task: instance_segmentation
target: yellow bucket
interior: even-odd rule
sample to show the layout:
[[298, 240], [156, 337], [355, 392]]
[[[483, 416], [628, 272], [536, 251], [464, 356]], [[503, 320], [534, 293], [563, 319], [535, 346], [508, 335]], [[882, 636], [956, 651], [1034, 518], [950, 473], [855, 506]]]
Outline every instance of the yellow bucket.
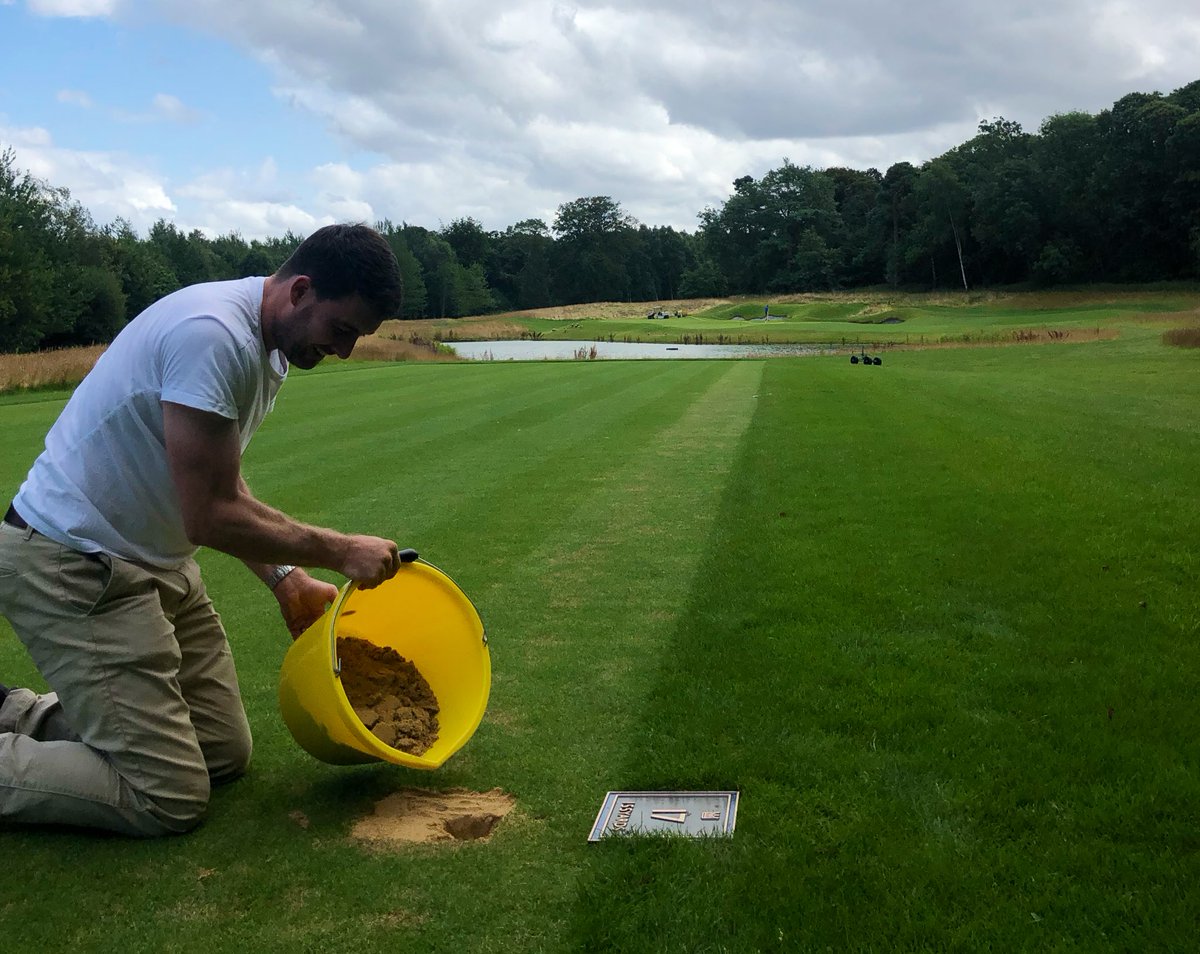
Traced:
[[[285, 656], [280, 676], [279, 699], [284, 722], [300, 746], [322, 762], [341, 765], [385, 761], [417, 769], [436, 769], [471, 738], [483, 717], [490, 691], [491, 669], [485, 629], [473, 604], [450, 578], [432, 565], [419, 560], [403, 564], [395, 576], [374, 589], [359, 589], [354, 582], [346, 583], [327, 612], [295, 641]], [[336, 644], [338, 636], [353, 636], [393, 649], [412, 662], [426, 679], [438, 700], [440, 732], [436, 742], [420, 757], [395, 749], [376, 738], [356, 716], [342, 687]]]

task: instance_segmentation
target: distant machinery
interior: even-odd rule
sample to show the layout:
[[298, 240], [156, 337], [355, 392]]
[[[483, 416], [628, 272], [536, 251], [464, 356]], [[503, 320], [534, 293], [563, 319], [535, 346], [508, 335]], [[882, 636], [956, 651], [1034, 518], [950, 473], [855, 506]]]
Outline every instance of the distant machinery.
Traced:
[[878, 366], [882, 364], [882, 359], [879, 355], [874, 357], [867, 355], [860, 347], [860, 353], [856, 355], [852, 354], [850, 358], [850, 363], [856, 365], [860, 363], [867, 366]]

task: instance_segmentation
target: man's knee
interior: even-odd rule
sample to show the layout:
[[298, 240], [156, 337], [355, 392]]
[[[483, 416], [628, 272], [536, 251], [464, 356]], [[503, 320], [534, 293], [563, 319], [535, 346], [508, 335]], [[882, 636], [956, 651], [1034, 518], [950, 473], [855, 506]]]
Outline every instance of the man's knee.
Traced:
[[212, 784], [217, 785], [235, 780], [245, 773], [250, 763], [253, 745], [250, 729], [246, 726], [216, 743], [211, 743], [203, 747], [208, 773]]
[[246, 772], [252, 752], [252, 740], [248, 726], [244, 724], [222, 738], [202, 743], [203, 764], [191, 765], [177, 773], [168, 781], [137, 793], [137, 799], [141, 808], [138, 824], [139, 832], [147, 836], [158, 836], [184, 833], [193, 829], [202, 821], [206, 813], [212, 786], [232, 781]]
[[135, 825], [139, 834], [150, 837], [185, 833], [195, 828], [205, 817], [211, 791], [211, 783], [206, 772], [201, 769], [181, 773], [171, 780], [169, 784], [157, 786], [153, 789], [137, 792], [135, 796], [138, 807]]

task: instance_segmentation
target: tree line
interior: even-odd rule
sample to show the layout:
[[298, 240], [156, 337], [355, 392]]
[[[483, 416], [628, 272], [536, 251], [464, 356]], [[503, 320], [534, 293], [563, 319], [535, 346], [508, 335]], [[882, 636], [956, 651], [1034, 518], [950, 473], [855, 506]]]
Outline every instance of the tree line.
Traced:
[[[1029, 285], [1188, 280], [1200, 279], [1200, 80], [1169, 93], [1130, 93], [1099, 113], [1071, 112], [1050, 116], [1034, 134], [1004, 117], [982, 122], [973, 138], [918, 166], [902, 161], [887, 169], [813, 168], [785, 161], [762, 176], [738, 178], [727, 201], [701, 211], [696, 232], [640, 224], [610, 196], [581, 197], [560, 206], [552, 224], [532, 217], [500, 231], [487, 231], [474, 218], [460, 218], [437, 230], [386, 220], [375, 224], [395, 250], [406, 284], [403, 318], [450, 317], [602, 300], [651, 301], [737, 294], [805, 292], [877, 286], [917, 290]], [[123, 219], [99, 228], [69, 193], [17, 170], [12, 149], [0, 150], [0, 351], [22, 351], [107, 341], [150, 302], [189, 283], [272, 273], [303, 239], [296, 234], [249, 242], [236, 233], [211, 238], [160, 219], [143, 239]]]

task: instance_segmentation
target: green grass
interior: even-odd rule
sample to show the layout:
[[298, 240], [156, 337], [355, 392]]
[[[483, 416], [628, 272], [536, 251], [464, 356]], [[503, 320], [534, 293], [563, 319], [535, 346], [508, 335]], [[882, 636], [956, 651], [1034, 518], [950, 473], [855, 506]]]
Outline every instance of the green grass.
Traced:
[[[72, 833], [4, 831], [0, 929], [14, 949], [368, 951], [1172, 950], [1190, 948], [1200, 903], [1200, 708], [1200, 526], [1199, 355], [1161, 345], [1161, 328], [1093, 344], [897, 353], [870, 370], [836, 357], [737, 362], [601, 362], [355, 367], [295, 376], [246, 457], [247, 479], [261, 496], [304, 519], [393, 536], [452, 574], [477, 604], [490, 634], [495, 679], [488, 715], [470, 745], [432, 776], [391, 767], [336, 768], [311, 761], [286, 734], [275, 706], [277, 670], [289, 640], [265, 591], [235, 560], [204, 552], [205, 576], [231, 635], [257, 745], [251, 775], [215, 794], [208, 822], [185, 838], [144, 843]], [[412, 785], [509, 790], [518, 806], [489, 842], [370, 853], [346, 839], [352, 820], [389, 791]], [[727, 788], [743, 793], [736, 835], [726, 843], [626, 840], [587, 845], [586, 834], [608, 788]], [[0, 491], [14, 491], [62, 403], [40, 400], [0, 407]], [[0, 679], [37, 682], [23, 649], [0, 630]]]

